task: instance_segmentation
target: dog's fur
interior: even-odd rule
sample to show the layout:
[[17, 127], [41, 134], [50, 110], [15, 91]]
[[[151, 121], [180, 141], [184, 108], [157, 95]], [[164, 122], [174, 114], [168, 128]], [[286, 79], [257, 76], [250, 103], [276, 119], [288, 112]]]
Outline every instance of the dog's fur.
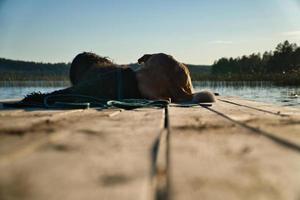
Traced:
[[154, 54], [145, 54], [145, 55], [138, 59], [138, 63], [141, 64], [142, 64], [148, 61], [148, 59]]
[[137, 73], [138, 85], [141, 93], [145, 98], [154, 99], [171, 99], [171, 101], [176, 102], [191, 101], [192, 99], [193, 88], [189, 72], [186, 66], [181, 63], [177, 62], [172, 56], [161, 53], [156, 54], [147, 54], [142, 57], [137, 61], [140, 63], [144, 63], [144, 64]]
[[214, 94], [207, 91], [196, 93], [194, 91], [189, 71], [187, 67], [183, 64], [175, 60], [172, 56], [161, 53], [156, 54], [146, 54], [139, 59], [138, 58], [138, 63], [143, 64], [143, 65], [137, 73], [137, 77], [139, 89], [141, 93], [145, 98], [154, 99], [170, 99], [174, 102], [192, 102], [196, 103], [203, 102], [214, 102], [215, 100]]

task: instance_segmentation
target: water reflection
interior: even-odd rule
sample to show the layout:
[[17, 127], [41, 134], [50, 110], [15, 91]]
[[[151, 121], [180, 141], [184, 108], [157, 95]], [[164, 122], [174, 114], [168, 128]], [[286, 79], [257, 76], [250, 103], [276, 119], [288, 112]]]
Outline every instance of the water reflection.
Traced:
[[33, 92], [39, 92], [46, 93], [61, 89], [66, 87], [70, 85], [69, 81], [0, 81], [0, 99], [10, 99], [23, 98], [24, 96]]
[[64, 87], [56, 87], [58, 86], [53, 87], [49, 87], [33, 86], [24, 86], [18, 87], [12, 86], [14, 87], [0, 87], [0, 99], [10, 99], [23, 98], [24, 96], [33, 92], [39, 92], [46, 93], [51, 92], [55, 90], [61, 89]]
[[221, 95], [228, 96], [239, 96], [246, 99], [254, 100], [262, 102], [266, 102], [273, 103], [286, 106], [300, 106], [300, 87], [294, 86], [277, 86], [269, 82], [225, 82], [219, 81], [217, 82], [206, 81], [202, 82], [194, 82], [195, 89], [196, 91], [205, 90], [209, 90], [217, 92]]
[[[300, 106], [300, 87], [280, 86], [276, 86], [269, 82], [224, 82], [220, 81], [216, 82], [208, 81], [202, 82], [193, 82], [196, 91], [205, 90], [210, 90], [224, 96], [238, 96], [247, 99], [263, 102], [273, 103], [286, 106]], [[4, 99], [21, 98], [30, 93], [39, 91], [42, 92], [49, 92], [63, 88], [69, 85], [68, 84], [62, 83], [55, 84], [51, 83], [53, 84], [47, 85], [23, 86], [15, 86], [11, 87], [1, 86], [0, 89], [0, 99]]]

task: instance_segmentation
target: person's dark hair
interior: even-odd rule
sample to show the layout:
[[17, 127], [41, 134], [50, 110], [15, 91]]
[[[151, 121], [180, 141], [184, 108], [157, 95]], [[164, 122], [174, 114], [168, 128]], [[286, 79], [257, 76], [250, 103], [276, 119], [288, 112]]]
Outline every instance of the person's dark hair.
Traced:
[[113, 62], [108, 59], [109, 58], [99, 56], [93, 53], [88, 52], [84, 52], [79, 54], [73, 59], [73, 60], [71, 64], [70, 71], [70, 80], [72, 84], [72, 85], [76, 85], [77, 83], [81, 81], [87, 71], [93, 66], [106, 66], [113, 65]]

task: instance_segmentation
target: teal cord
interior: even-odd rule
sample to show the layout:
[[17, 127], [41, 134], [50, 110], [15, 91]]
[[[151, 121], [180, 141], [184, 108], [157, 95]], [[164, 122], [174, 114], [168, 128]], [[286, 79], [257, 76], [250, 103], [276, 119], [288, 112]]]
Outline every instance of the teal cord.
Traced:
[[169, 101], [163, 100], [155, 100], [137, 99], [124, 99], [120, 101], [112, 100], [108, 101], [107, 104], [110, 107], [115, 107], [129, 110], [132, 109], [140, 108], [155, 107], [163, 108], [168, 105], [169, 105]]
[[[106, 104], [107, 100], [95, 98], [95, 97], [83, 95], [49, 95], [44, 98], [44, 106], [47, 108], [65, 108], [72, 109], [70, 108], [77, 109], [86, 109], [92, 107], [97, 107], [106, 108], [107, 106]], [[79, 99], [83, 99], [85, 101], [83, 102], [74, 102], [74, 100], [75, 98], [75, 101], [79, 101]], [[52, 104], [49, 103], [49, 99], [56, 102]], [[61, 98], [70, 98], [69, 101], [64, 100]]]
[[[92, 107], [97, 107], [104, 108], [115, 107], [129, 110], [132, 109], [140, 108], [155, 107], [163, 108], [167, 105], [169, 105], [169, 101], [163, 100], [157, 100], [135, 99], [129, 99], [115, 100], [111, 100], [99, 99], [94, 97], [83, 95], [50, 95], [44, 98], [44, 106], [47, 108], [73, 109], [86, 109]], [[49, 101], [54, 101], [50, 105]], [[65, 100], [69, 97], [68, 101]]]

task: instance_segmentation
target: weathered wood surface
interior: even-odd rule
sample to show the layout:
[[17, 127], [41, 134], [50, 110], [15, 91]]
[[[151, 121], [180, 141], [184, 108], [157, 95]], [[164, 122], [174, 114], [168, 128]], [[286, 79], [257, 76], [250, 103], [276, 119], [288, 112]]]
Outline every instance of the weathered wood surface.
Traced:
[[90, 109], [91, 110], [55, 111], [24, 111], [18, 110], [2, 111], [0, 118], [0, 196], [0, 200], [15, 199], [98, 199], [148, 199], [151, 194], [149, 183], [151, 168], [150, 150], [162, 127], [162, 110], [152, 109], [146, 109], [122, 112], [115, 110], [98, 111]]
[[210, 199], [214, 200], [221, 199], [254, 199], [300, 199], [300, 151], [277, 142], [254, 131], [237, 124], [212, 111], [216, 111], [223, 114], [232, 119], [251, 127], [255, 127], [298, 144], [300, 140], [300, 117], [296, 109], [270, 105], [265, 105], [255, 102], [241, 100], [234, 98], [219, 98], [231, 101], [241, 104], [263, 109], [277, 113], [278, 112], [288, 114], [288, 116], [282, 116], [256, 110], [219, 101], [210, 110], [205, 108], [197, 108], [189, 109], [189, 112], [181, 108], [171, 108], [170, 113], [170, 118], [172, 130], [171, 139], [171, 176], [173, 189], [172, 194], [172, 199]]
[[[1, 109], [0, 114], [0, 200], [18, 199], [92, 199], [156, 199], [155, 193], [157, 188], [153, 187], [154, 180], [160, 189], [171, 199], [214, 199], [273, 199], [300, 199], [300, 109], [255, 102], [231, 97], [220, 97], [217, 103], [208, 108], [200, 107], [187, 108], [169, 107], [169, 132], [166, 126], [166, 116], [163, 109], [140, 109], [132, 111], [108, 110], [22, 110]], [[161, 140], [157, 144], [157, 180], [153, 178], [151, 155], [157, 137]], [[165, 174], [170, 175], [167, 181]]]

